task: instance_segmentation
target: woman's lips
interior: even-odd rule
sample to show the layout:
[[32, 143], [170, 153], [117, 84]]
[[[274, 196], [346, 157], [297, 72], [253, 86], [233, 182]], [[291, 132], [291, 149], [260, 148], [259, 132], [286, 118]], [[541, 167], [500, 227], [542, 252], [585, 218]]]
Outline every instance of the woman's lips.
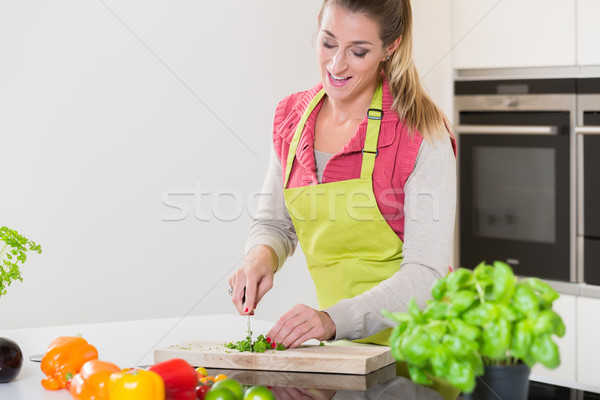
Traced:
[[342, 87], [346, 85], [351, 79], [353, 77], [338, 77], [332, 74], [330, 73], [332, 72], [327, 71], [327, 74], [329, 82], [332, 86], [338, 87]]

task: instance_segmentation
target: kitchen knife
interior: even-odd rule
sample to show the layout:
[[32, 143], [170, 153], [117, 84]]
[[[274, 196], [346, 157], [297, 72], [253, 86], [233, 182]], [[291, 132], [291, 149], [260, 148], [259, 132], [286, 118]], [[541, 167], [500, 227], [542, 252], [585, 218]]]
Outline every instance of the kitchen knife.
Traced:
[[[251, 327], [250, 314], [248, 314], [247, 317], [247, 325], [248, 335], [250, 336], [250, 340], [252, 340], [252, 334]], [[245, 296], [246, 292], [246, 288], [244, 288], [244, 292], [242, 300], [244, 307], [245, 305], [246, 298]]]

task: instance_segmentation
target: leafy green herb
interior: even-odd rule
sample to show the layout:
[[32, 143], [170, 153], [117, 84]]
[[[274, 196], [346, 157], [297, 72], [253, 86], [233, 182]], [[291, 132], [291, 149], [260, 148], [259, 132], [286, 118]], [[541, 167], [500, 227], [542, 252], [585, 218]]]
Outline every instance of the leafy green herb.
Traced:
[[[271, 345], [262, 334], [257, 337], [256, 341], [253, 342], [252, 339], [251, 332], [249, 332], [245, 340], [235, 342], [226, 343], [225, 346], [226, 348], [233, 349], [243, 352], [247, 351], [250, 352], [263, 353], [267, 350], [271, 350]], [[276, 350], [285, 350], [285, 347], [281, 343], [277, 343], [275, 349]]]
[[18, 263], [22, 264], [27, 260], [27, 251], [33, 251], [41, 254], [41, 246], [21, 235], [16, 231], [4, 226], [0, 228], [0, 245], [2, 248], [0, 251], [0, 297], [6, 294], [6, 289], [13, 281], [17, 280], [22, 282], [21, 272]]
[[384, 316], [398, 323], [389, 336], [392, 355], [399, 361], [406, 361], [411, 379], [417, 383], [430, 384], [433, 376], [440, 377], [467, 393], [474, 389], [476, 376], [484, 374], [484, 365], [508, 365], [523, 362], [531, 367], [538, 362], [548, 368], [555, 368], [561, 363], [558, 348], [551, 338], [555, 335], [561, 338], [565, 333], [565, 326], [560, 316], [552, 310], [552, 304], [558, 297], [558, 293], [547, 284], [536, 278], [529, 278], [518, 281], [509, 265], [496, 261], [491, 266], [481, 262], [474, 270], [460, 269], [438, 280], [432, 287], [432, 298], [422, 312], [412, 298], [405, 313], [383, 312]]

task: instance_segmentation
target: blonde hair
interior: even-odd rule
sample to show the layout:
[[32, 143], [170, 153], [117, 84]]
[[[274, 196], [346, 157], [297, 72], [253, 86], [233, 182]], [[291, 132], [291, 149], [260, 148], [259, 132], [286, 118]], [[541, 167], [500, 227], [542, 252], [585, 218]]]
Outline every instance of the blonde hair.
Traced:
[[394, 99], [393, 106], [400, 118], [405, 121], [411, 133], [417, 132], [426, 139], [448, 135], [449, 124], [445, 115], [429, 96], [421, 84], [419, 76], [412, 55], [412, 9], [410, 0], [324, 0], [319, 16], [319, 22], [327, 5], [335, 5], [341, 7], [350, 12], [363, 14], [377, 22], [384, 48], [390, 45], [398, 38], [402, 37], [399, 47], [395, 50], [390, 59], [383, 63], [382, 69], [389, 83], [389, 88]]

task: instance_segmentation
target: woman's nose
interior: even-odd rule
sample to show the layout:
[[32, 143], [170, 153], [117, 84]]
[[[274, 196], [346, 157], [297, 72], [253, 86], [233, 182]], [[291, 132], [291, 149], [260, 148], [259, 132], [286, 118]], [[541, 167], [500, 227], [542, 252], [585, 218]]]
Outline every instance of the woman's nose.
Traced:
[[334, 56], [331, 61], [330, 70], [331, 73], [335, 74], [344, 71], [346, 64], [345, 56], [343, 51], [338, 51]]

